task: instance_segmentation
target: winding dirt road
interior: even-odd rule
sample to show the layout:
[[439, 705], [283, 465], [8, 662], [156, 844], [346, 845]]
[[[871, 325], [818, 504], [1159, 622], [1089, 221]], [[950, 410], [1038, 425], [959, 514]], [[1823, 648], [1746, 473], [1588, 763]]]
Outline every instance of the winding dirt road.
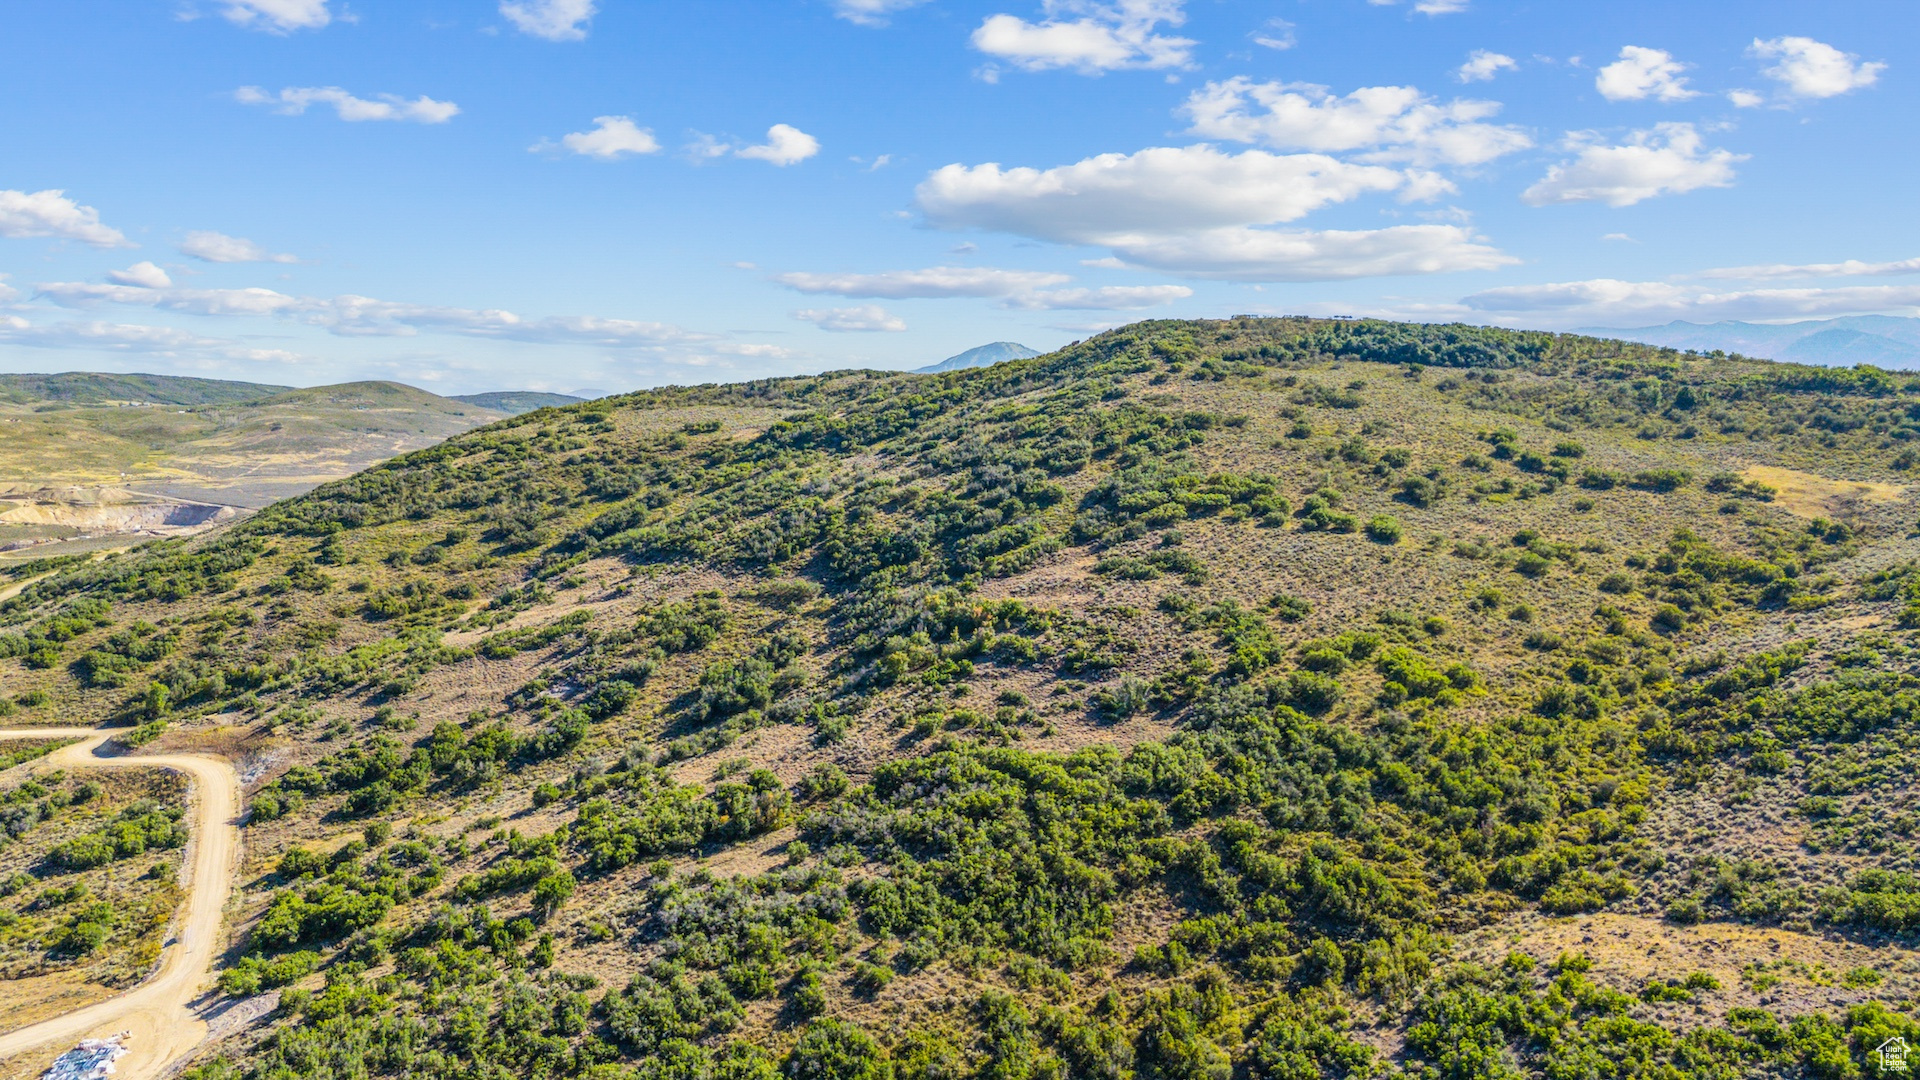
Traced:
[[119, 1061], [115, 1074], [134, 1080], [157, 1077], [202, 1041], [207, 1027], [189, 1008], [206, 990], [213, 961], [220, 951], [223, 910], [230, 895], [239, 851], [240, 778], [231, 764], [222, 759], [198, 754], [102, 756], [99, 750], [117, 732], [94, 729], [0, 729], [0, 740], [79, 737], [83, 740], [38, 760], [38, 764], [71, 769], [106, 768], [162, 768], [182, 773], [192, 780], [191, 830], [182, 883], [187, 895], [155, 972], [137, 987], [109, 999], [34, 1025], [0, 1034], [0, 1061], [47, 1044], [63, 1051], [81, 1039], [128, 1031], [130, 1054]]

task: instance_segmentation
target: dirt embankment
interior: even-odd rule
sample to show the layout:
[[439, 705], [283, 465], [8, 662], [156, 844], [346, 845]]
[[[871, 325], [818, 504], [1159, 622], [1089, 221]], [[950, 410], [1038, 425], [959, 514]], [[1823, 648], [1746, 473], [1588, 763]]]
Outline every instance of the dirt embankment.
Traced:
[[79, 736], [82, 741], [39, 760], [39, 764], [65, 769], [114, 768], [162, 768], [182, 773], [192, 780], [191, 834], [182, 883], [187, 895], [153, 974], [133, 990], [38, 1023], [0, 1034], [0, 1061], [64, 1050], [80, 1040], [128, 1032], [131, 1053], [119, 1063], [118, 1074], [138, 1078], [156, 1077], [192, 1051], [206, 1035], [207, 1026], [192, 1006], [206, 992], [211, 967], [222, 946], [222, 920], [238, 861], [241, 782], [232, 764], [220, 758], [189, 754], [151, 755], [102, 753], [104, 744], [117, 732], [92, 729], [39, 728], [0, 731], [0, 740]]

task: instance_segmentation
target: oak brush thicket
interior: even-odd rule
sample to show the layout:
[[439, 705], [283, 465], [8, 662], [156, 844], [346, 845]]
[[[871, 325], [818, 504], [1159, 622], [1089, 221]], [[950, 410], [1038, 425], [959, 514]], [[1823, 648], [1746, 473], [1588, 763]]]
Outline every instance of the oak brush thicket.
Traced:
[[[1920, 1039], [1904, 995], [1920, 913], [1911, 778], [1896, 764], [1914, 748], [1920, 552], [1902, 496], [1920, 429], [1920, 381], [1872, 369], [1820, 370], [1543, 333], [1375, 322], [1249, 318], [1137, 324], [1035, 359], [928, 377], [859, 372], [655, 391], [524, 414], [323, 487], [199, 541], [10, 568], [27, 587], [0, 607], [0, 667], [18, 717], [123, 723], [126, 741], [216, 745], [273, 763], [251, 790], [248, 871], [224, 993], [280, 992], [272, 1017], [195, 1064], [198, 1080], [232, 1077], [1103, 1078], [1865, 1075], [1885, 1038]], [[1888, 969], [1847, 976], [1842, 996], [1786, 993], [1825, 976], [1758, 964], [1735, 982], [1649, 958], [1630, 970], [1586, 950], [1486, 947], [1600, 914], [1668, 928], [1741, 926], [1870, 946]], [[46, 853], [44, 878], [179, 840], [169, 812], [144, 803]], [[1804, 473], [1824, 496], [1784, 498], [1753, 466]]]

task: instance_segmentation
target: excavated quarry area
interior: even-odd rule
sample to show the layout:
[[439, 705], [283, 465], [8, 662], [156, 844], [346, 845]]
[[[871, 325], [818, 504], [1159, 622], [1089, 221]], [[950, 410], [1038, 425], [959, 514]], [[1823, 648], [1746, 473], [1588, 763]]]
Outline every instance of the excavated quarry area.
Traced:
[[90, 486], [53, 487], [24, 484], [0, 484], [0, 553], [69, 541], [123, 538], [134, 539], [187, 536], [240, 516], [244, 511], [233, 506], [168, 497], [118, 487]]

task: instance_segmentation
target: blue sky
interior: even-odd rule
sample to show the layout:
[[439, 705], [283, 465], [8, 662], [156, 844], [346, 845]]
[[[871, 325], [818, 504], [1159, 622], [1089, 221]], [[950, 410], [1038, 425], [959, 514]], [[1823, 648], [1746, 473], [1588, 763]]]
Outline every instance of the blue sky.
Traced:
[[860, 366], [914, 367], [994, 339], [1047, 349], [1133, 319], [1268, 313], [1359, 314], [1549, 327], [1920, 313], [1920, 226], [1913, 211], [1916, 13], [1910, 1], [1505, 3], [1494, 0], [706, 0], [698, 5], [585, 0], [12, 0], [3, 13], [12, 50], [0, 81], [0, 371], [136, 370], [302, 384], [389, 377], [446, 392], [517, 388], [610, 390]]

